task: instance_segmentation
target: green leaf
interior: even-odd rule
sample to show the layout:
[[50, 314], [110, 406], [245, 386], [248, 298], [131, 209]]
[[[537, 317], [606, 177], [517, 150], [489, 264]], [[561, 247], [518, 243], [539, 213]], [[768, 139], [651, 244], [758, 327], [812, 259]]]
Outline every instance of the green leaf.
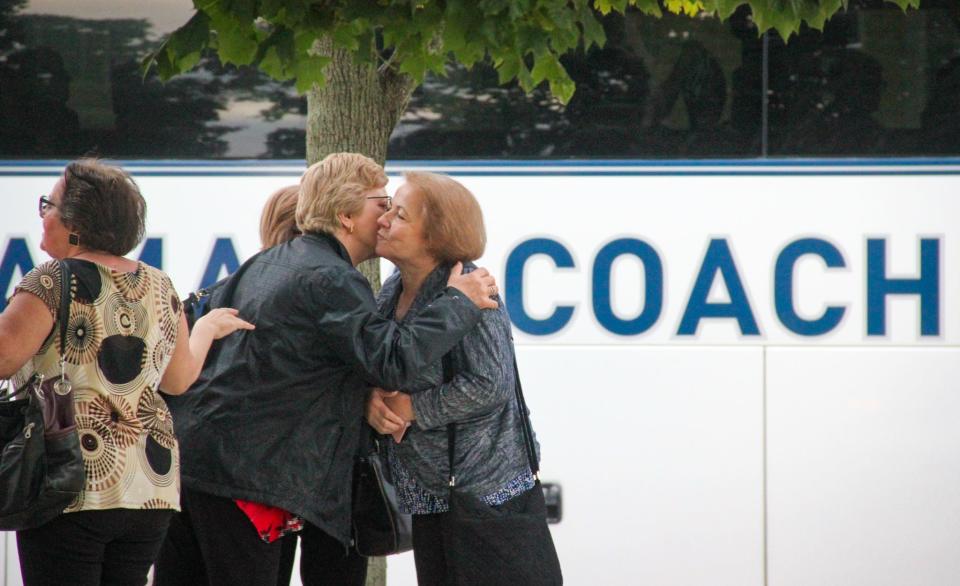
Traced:
[[533, 78], [525, 63], [521, 62], [520, 67], [517, 73], [517, 79], [520, 86], [527, 94], [531, 93], [537, 84], [533, 82]]
[[659, 0], [630, 0], [630, 4], [638, 9], [645, 14], [651, 15], [660, 18], [663, 14], [661, 10]]
[[575, 92], [575, 84], [568, 76], [564, 79], [558, 79], [550, 82], [549, 86], [551, 94], [564, 104], [568, 104]]
[[177, 74], [185, 72], [194, 67], [198, 63], [203, 51], [209, 44], [210, 37], [209, 18], [202, 12], [196, 12], [187, 23], [179, 28], [170, 35], [157, 51], [146, 56], [141, 63], [141, 68], [145, 77], [150, 68], [156, 66], [161, 79], [166, 80]]
[[332, 37], [336, 46], [349, 51], [357, 51], [360, 45], [359, 40], [360, 31], [355, 30], [354, 26], [341, 26], [334, 29]]
[[607, 15], [614, 10], [623, 13], [627, 5], [627, 0], [595, 0], [594, 3], [595, 8], [603, 15]]
[[258, 64], [259, 69], [274, 79], [282, 81], [292, 78], [293, 73], [287, 69], [285, 61], [280, 58], [276, 47], [269, 47], [266, 51], [263, 57]]
[[407, 45], [396, 48], [402, 57], [398, 69], [402, 73], [406, 73], [419, 83], [423, 80], [427, 66], [426, 57], [424, 50], [417, 51], [413, 49], [412, 45]]
[[324, 73], [325, 68], [330, 62], [332, 58], [325, 56], [314, 56], [309, 58], [300, 57], [296, 62], [293, 73], [296, 79], [296, 88], [299, 93], [306, 93], [315, 85], [322, 87], [325, 83], [326, 79]]
[[716, 0], [716, 11], [719, 17], [723, 20], [725, 20], [733, 14], [739, 6], [745, 3], [745, 0]]
[[199, 52], [206, 48], [209, 42], [210, 34], [210, 19], [204, 12], [196, 12], [186, 24], [179, 28], [171, 34], [168, 45], [174, 55], [178, 55]]
[[238, 26], [218, 26], [217, 31], [217, 44], [218, 54], [222, 62], [238, 65], [249, 65], [257, 54], [258, 43], [251, 27], [245, 30]]
[[593, 45], [602, 46], [606, 43], [605, 31], [599, 21], [591, 10], [585, 7], [580, 13], [580, 21], [583, 31], [584, 46], [588, 48]]
[[256, 0], [220, 0], [221, 12], [231, 14], [241, 25], [246, 24], [251, 24], [257, 16], [257, 4]]
[[545, 80], [552, 81], [557, 80], [566, 76], [566, 72], [560, 63], [556, 55], [550, 52], [538, 54], [535, 58], [534, 66], [531, 73], [534, 83], [537, 84]]
[[498, 82], [502, 85], [507, 83], [517, 77], [520, 69], [523, 65], [521, 56], [518, 54], [510, 54], [501, 59], [495, 65], [498, 75]]

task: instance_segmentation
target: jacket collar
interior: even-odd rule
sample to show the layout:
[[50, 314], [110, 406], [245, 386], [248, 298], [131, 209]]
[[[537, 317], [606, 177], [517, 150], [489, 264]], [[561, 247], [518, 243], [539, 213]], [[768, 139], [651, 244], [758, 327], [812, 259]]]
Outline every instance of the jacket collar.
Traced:
[[[441, 262], [425, 279], [415, 299], [407, 313], [401, 321], [404, 322], [420, 313], [425, 306], [431, 302], [446, 288], [451, 266]], [[395, 319], [396, 304], [403, 289], [398, 270], [397, 278], [384, 284], [380, 297], [380, 305], [381, 313]]]
[[352, 265], [352, 260], [347, 250], [339, 240], [331, 234], [323, 232], [309, 232], [302, 235], [303, 239], [324, 243], [331, 247], [333, 251], [339, 255], [343, 259]]

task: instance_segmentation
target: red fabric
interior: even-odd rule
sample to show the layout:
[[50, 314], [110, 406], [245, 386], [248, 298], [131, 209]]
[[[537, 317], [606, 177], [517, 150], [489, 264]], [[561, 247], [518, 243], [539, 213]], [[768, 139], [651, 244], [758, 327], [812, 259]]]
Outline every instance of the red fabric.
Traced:
[[259, 503], [236, 499], [236, 504], [252, 522], [261, 538], [265, 543], [270, 543], [289, 533], [302, 530], [303, 520], [299, 517], [279, 508]]

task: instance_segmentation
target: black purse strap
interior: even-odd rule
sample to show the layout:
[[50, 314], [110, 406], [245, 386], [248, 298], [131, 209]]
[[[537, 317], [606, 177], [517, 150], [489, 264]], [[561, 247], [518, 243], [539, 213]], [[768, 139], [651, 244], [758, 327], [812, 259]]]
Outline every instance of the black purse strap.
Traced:
[[[539, 468], [533, 437], [533, 433], [528, 410], [523, 394], [516, 357], [514, 356], [513, 363], [515, 379], [514, 393], [516, 402], [521, 415], [522, 424], [521, 429], [532, 475], [538, 480]], [[454, 462], [456, 441], [456, 423], [449, 423], [447, 427], [449, 478], [449, 486], [454, 487], [456, 482]], [[447, 353], [442, 359], [443, 375], [443, 383], [449, 383], [454, 375], [451, 354]]]
[[59, 261], [61, 272], [61, 281], [60, 304], [58, 316], [60, 349], [59, 352], [61, 372], [61, 377], [64, 377], [66, 340], [72, 297], [71, 282], [72, 284], [72, 270], [67, 259], [63, 259]]
[[[59, 363], [61, 371], [61, 379], [65, 378], [65, 352], [71, 300], [72, 302], [71, 287], [72, 272], [67, 259], [58, 260], [61, 274], [60, 283], [60, 301], [57, 320], [59, 325]], [[29, 385], [24, 386], [12, 392], [8, 389], [0, 389], [0, 400], [8, 400], [13, 399], [27, 390]]]

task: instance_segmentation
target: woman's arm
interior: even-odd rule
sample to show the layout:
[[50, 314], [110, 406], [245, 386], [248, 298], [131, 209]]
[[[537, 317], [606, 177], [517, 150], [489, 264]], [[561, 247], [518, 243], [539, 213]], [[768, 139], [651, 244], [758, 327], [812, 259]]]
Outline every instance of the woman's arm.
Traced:
[[[360, 374], [372, 385], [390, 389], [403, 388], [414, 382], [423, 368], [437, 361], [464, 336], [475, 328], [483, 314], [494, 310], [480, 310], [476, 304], [458, 289], [448, 287], [413, 319], [401, 324], [378, 314], [369, 284], [359, 271], [333, 267], [316, 273], [308, 285], [308, 306], [303, 310], [315, 312], [314, 326], [327, 349]], [[479, 271], [475, 271], [461, 277], [470, 278]]]
[[37, 353], [53, 327], [54, 319], [45, 303], [38, 296], [26, 291], [18, 291], [10, 301], [7, 307], [0, 316], [0, 379], [6, 379], [15, 374], [31, 357]]
[[432, 389], [411, 395], [400, 394], [382, 399], [387, 407], [397, 415], [407, 420], [415, 420], [420, 428], [427, 429], [441, 427], [452, 422], [461, 421], [485, 414], [509, 401], [513, 396], [513, 357], [509, 323], [505, 311], [501, 310], [484, 312], [482, 320], [451, 353], [451, 362], [454, 372], [450, 381]]
[[176, 343], [173, 354], [160, 382], [160, 390], [170, 395], [179, 395], [186, 391], [198, 378], [213, 341], [221, 338], [239, 329], [253, 330], [255, 326], [237, 316], [238, 310], [230, 308], [219, 308], [210, 311], [195, 323], [191, 333], [188, 328], [185, 315], [181, 314]]

